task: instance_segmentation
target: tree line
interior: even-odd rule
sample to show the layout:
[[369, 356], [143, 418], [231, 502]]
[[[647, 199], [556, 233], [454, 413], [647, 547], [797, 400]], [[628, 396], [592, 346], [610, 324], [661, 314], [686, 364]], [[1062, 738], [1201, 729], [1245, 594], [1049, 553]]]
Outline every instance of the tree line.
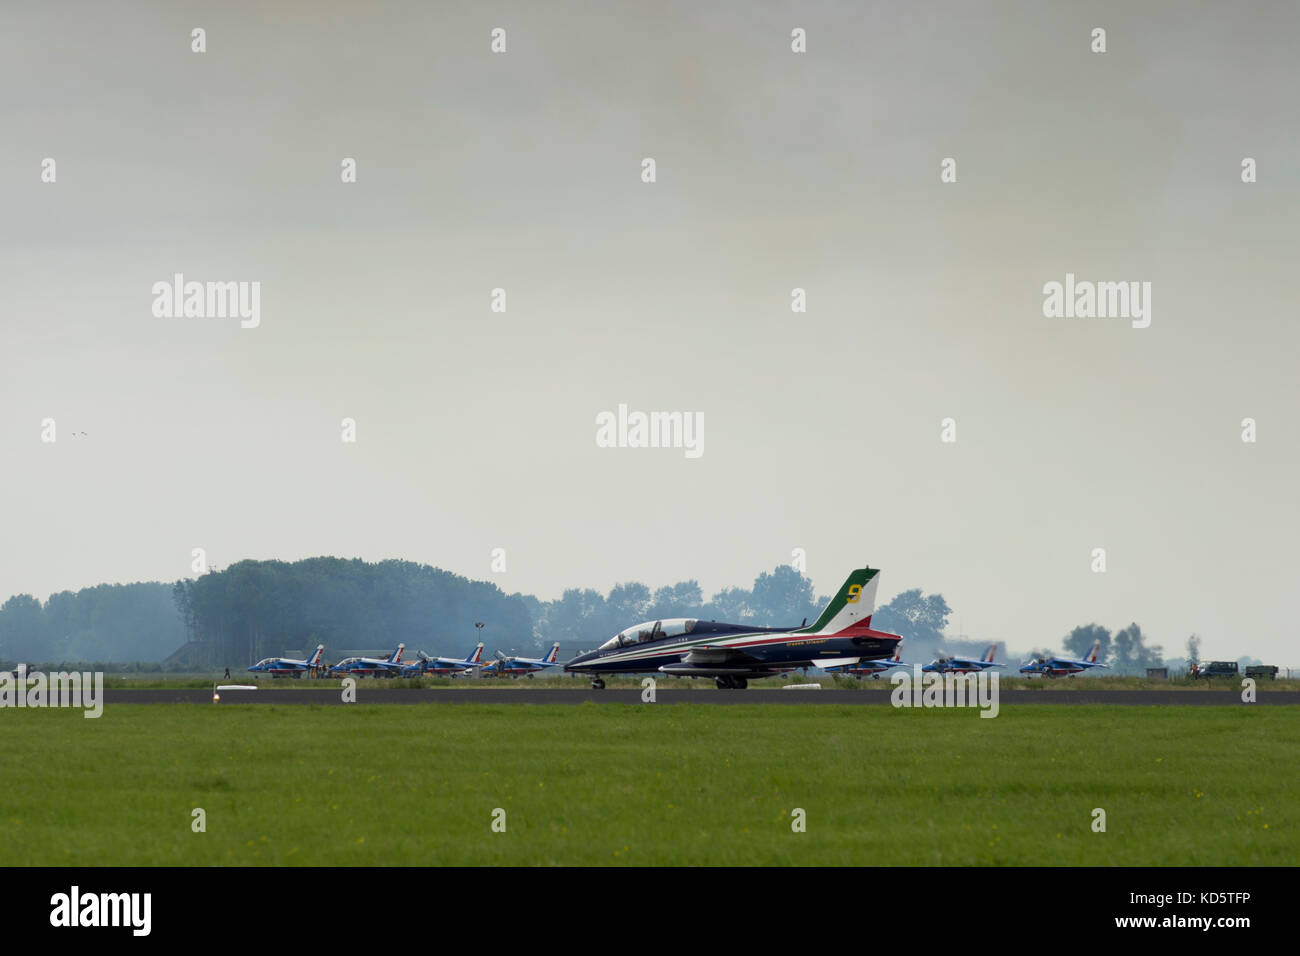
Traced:
[[[411, 654], [418, 649], [446, 655], [467, 653], [477, 636], [476, 622], [483, 622], [487, 649], [539, 655], [558, 640], [566, 653], [592, 649], [625, 627], [641, 622], [681, 616], [769, 626], [794, 626], [817, 617], [830, 596], [816, 596], [810, 580], [788, 564], [758, 575], [750, 587], [725, 587], [707, 598], [695, 579], [653, 589], [640, 582], [618, 583], [607, 592], [573, 587], [551, 602], [522, 594], [508, 594], [489, 581], [476, 581], [430, 566], [402, 560], [379, 561], [320, 557], [291, 562], [247, 560], [169, 585], [157, 582], [99, 586], [52, 595], [44, 604], [30, 595], [16, 595], [0, 606], [0, 660], [36, 662], [108, 660], [151, 662], [167, 659], [179, 670], [244, 665], [291, 650], [308, 652], [321, 642], [331, 651], [390, 648], [403, 641]], [[977, 654], [987, 641], [961, 640], [946, 634], [952, 611], [943, 596], [910, 588], [875, 610], [872, 626], [905, 637], [905, 656], [913, 661], [940, 651]], [[1115, 632], [1094, 623], [1074, 628], [1061, 642], [1066, 654], [1081, 657], [1099, 640], [1101, 660], [1120, 673], [1141, 673], [1146, 667], [1168, 665], [1158, 644], [1150, 646], [1137, 623]]]
[[493, 583], [476, 581], [430, 566], [394, 559], [371, 564], [362, 560], [321, 557], [292, 562], [247, 560], [197, 578], [178, 581], [173, 587], [174, 602], [193, 650], [194, 663], [209, 666], [250, 662], [294, 649], [309, 652], [319, 643], [335, 650], [392, 648], [402, 641], [411, 650], [450, 653], [471, 643], [477, 622], [490, 622], [496, 635], [531, 635], [531, 617], [522, 595], [507, 595]]
[[166, 657], [185, 641], [186, 634], [173, 599], [171, 584], [157, 582], [104, 585], [53, 594], [43, 603], [29, 594], [14, 595], [0, 606], [0, 658], [12, 661], [155, 661]]

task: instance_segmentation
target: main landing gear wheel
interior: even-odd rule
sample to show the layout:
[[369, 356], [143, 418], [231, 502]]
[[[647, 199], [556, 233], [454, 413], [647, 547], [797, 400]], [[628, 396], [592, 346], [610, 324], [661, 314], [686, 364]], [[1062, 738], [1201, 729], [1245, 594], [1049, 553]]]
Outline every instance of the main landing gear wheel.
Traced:
[[715, 679], [716, 685], [718, 689], [739, 689], [744, 690], [747, 686], [747, 682], [746, 678], [740, 677], [720, 676]]
[[591, 685], [592, 689], [601, 690], [605, 688], [605, 682], [600, 678], [593, 678], [591, 681]]

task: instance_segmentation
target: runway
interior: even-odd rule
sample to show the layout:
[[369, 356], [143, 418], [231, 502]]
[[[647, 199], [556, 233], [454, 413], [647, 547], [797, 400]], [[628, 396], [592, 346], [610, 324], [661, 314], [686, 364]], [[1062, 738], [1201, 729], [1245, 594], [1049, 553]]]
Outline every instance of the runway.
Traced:
[[[485, 688], [369, 689], [362, 685], [356, 689], [356, 703], [400, 705], [453, 704], [579, 705], [584, 703], [642, 705], [642, 691], [635, 689], [540, 688], [536, 689]], [[1096, 691], [1082, 690], [1006, 690], [999, 693], [999, 706], [1026, 704], [1063, 705], [1190, 706], [1244, 706], [1237, 690]], [[737, 705], [752, 704], [890, 706], [891, 690], [797, 690], [763, 689], [735, 690], [658, 688], [655, 704]], [[340, 689], [261, 689], [248, 691], [222, 690], [220, 705], [256, 704], [273, 705], [343, 705]], [[107, 688], [103, 691], [105, 708], [122, 704], [176, 703], [213, 704], [211, 689], [139, 689]], [[1300, 691], [1263, 691], [1256, 696], [1259, 705], [1300, 705]]]

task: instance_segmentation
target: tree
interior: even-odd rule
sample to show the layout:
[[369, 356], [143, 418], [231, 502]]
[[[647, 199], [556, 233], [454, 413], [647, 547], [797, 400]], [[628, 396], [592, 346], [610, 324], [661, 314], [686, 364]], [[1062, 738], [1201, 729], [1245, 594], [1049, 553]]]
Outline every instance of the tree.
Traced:
[[0, 653], [10, 660], [21, 661], [40, 659], [47, 644], [41, 603], [33, 595], [21, 594], [10, 597], [0, 608]]
[[872, 619], [872, 626], [881, 630], [899, 634], [914, 647], [935, 648], [942, 644], [945, 630], [952, 612], [945, 599], [939, 594], [924, 595], [920, 589], [910, 589], [899, 594], [887, 604], [876, 611]]
[[755, 579], [751, 595], [753, 608], [759, 617], [773, 626], [796, 623], [804, 618], [810, 618], [816, 615], [814, 590], [811, 581], [790, 565], [780, 565], [770, 573], [764, 572]]
[[1133, 622], [1129, 626], [1115, 633], [1113, 640], [1115, 655], [1112, 666], [1118, 673], [1142, 673], [1148, 667], [1162, 666], [1163, 650], [1159, 645], [1146, 646], [1139, 626]]
[[1112, 636], [1108, 629], [1095, 623], [1075, 627], [1064, 640], [1063, 644], [1066, 654], [1082, 660], [1089, 654], [1094, 643], [1100, 643], [1097, 660], [1102, 663], [1107, 663], [1111, 648]]
[[655, 591], [648, 617], [655, 619], [660, 619], [680, 617], [688, 617], [698, 614], [704, 603], [699, 583], [694, 579], [669, 586], [662, 587]]
[[620, 619], [628, 621], [625, 626], [631, 626], [645, 620], [649, 612], [651, 601], [651, 591], [646, 585], [637, 582], [618, 584], [611, 589], [606, 602], [609, 611]]
[[716, 592], [701, 616], [710, 619], [740, 623], [752, 620], [755, 616], [751, 591], [743, 588], [733, 587]]

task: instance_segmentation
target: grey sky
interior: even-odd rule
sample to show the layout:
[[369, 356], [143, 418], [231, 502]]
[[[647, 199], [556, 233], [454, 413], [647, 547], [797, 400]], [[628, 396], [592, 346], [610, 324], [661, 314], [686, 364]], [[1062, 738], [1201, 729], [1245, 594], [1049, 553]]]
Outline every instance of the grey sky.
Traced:
[[[881, 600], [908, 586], [943, 592], [965, 632], [1051, 648], [1076, 623], [1138, 624], [1172, 655], [1197, 631], [1206, 655], [1295, 664], [1291, 600], [1300, 568], [1295, 354], [1300, 162], [1294, 4], [639, 4], [617, 3], [83, 3], [5, 11], [1, 39], [0, 498], [6, 504], [0, 595], [187, 576], [194, 546], [216, 563], [325, 554], [423, 561], [547, 598], [567, 587], [699, 579], [705, 590], [746, 583], [803, 548], [820, 593], [863, 562], [883, 568]], [[151, 286], [179, 271], [189, 279], [261, 281], [261, 327], [245, 331], [236, 319], [154, 318]], [[1152, 282], [1153, 323], [1042, 317], [1043, 283], [1078, 278]], [[596, 448], [595, 416], [618, 407], [703, 413], [704, 451]], [[340, 183], [341, 158], [357, 158], [358, 183]], [[791, 28], [808, 30], [808, 53], [790, 53]], [[508, 53], [488, 52], [495, 26], [508, 30]], [[954, 156], [959, 181], [940, 184], [939, 162]], [[488, 311], [493, 287], [507, 289], [508, 312]], [[791, 314], [792, 288], [807, 289], [808, 313]], [[208, 53], [189, 52], [194, 26], [206, 28]], [[1106, 28], [1108, 53], [1089, 52], [1094, 26]], [[1240, 182], [1245, 156], [1258, 160], [1259, 183]], [[40, 183], [42, 158], [57, 160], [58, 183]], [[357, 443], [340, 442], [341, 418], [357, 419]], [[957, 443], [939, 442], [942, 418], [957, 420]], [[507, 573], [489, 571], [494, 547], [507, 549]], [[58, 442], [40, 442], [43, 418], [57, 419]], [[1242, 418], [1258, 421], [1258, 442], [1241, 442]], [[639, 181], [645, 156], [656, 158], [658, 182]], [[1090, 571], [1094, 547], [1107, 548], [1107, 573]]]

